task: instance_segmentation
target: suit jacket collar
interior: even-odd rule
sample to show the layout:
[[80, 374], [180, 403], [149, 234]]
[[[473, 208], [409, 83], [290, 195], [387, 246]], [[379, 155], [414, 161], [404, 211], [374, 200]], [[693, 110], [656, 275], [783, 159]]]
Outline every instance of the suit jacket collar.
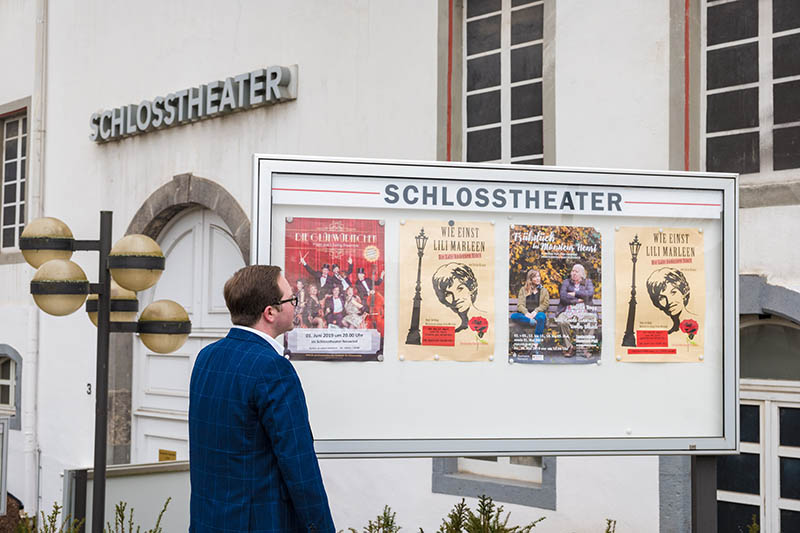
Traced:
[[251, 342], [258, 342], [269, 346], [276, 351], [279, 355], [283, 355], [283, 346], [274, 339], [265, 334], [263, 336], [251, 328], [247, 328], [240, 326], [233, 326], [226, 337], [234, 339]]

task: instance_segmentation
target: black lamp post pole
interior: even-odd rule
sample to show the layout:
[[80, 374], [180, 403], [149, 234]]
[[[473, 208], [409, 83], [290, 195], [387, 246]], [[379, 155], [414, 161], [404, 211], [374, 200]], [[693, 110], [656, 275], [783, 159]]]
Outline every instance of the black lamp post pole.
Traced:
[[108, 394], [109, 343], [111, 330], [110, 321], [110, 275], [108, 269], [108, 256], [111, 250], [112, 228], [112, 211], [100, 211], [100, 240], [74, 240], [74, 250], [90, 250], [99, 252], [98, 273], [98, 284], [90, 284], [90, 293], [98, 294], [97, 339], [97, 352], [95, 394], [96, 398], [95, 411], [95, 425], [92, 510], [92, 533], [103, 533], [104, 522], [107, 440]]
[[[622, 342], [622, 346], [636, 347], [636, 341], [634, 333], [634, 328], [636, 305], [636, 298], [635, 275], [636, 266], [638, 251], [637, 247], [635, 254], [632, 247], [631, 252], [633, 266], [632, 271], [632, 278], [631, 295], [628, 312], [626, 328]], [[638, 243], [638, 238], [635, 237], [634, 242]]]
[[424, 248], [424, 242], [423, 244], [423, 248], [418, 247], [418, 268], [415, 293], [413, 301], [413, 306], [411, 324], [407, 335], [406, 344], [421, 345], [421, 335], [419, 329], [421, 298], [421, 264]]
[[94, 469], [92, 515], [92, 533], [102, 533], [104, 524], [107, 440], [108, 387], [109, 346], [110, 336], [110, 277], [107, 265], [108, 256], [111, 249], [112, 213], [104, 210], [101, 214], [101, 222], [99, 248], [99, 273], [97, 346], [95, 426]]

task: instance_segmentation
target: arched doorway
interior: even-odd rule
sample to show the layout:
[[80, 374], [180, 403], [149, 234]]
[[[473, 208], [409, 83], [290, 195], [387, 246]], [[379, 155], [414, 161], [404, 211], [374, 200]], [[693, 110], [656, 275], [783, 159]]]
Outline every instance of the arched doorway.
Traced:
[[188, 393], [191, 370], [197, 353], [204, 346], [224, 336], [230, 326], [229, 315], [223, 298], [222, 287], [232, 273], [245, 265], [241, 250], [228, 227], [219, 215], [207, 208], [195, 207], [181, 213], [170, 220], [157, 239], [166, 257], [166, 268], [159, 282], [151, 289], [139, 294], [140, 310], [155, 300], [170, 299], [182, 304], [189, 313], [192, 324], [192, 333], [184, 346], [177, 352], [165, 355], [152, 353], [143, 344], [136, 342], [133, 349], [132, 380], [131, 463], [153, 462], [172, 455], [179, 460], [188, 459]]

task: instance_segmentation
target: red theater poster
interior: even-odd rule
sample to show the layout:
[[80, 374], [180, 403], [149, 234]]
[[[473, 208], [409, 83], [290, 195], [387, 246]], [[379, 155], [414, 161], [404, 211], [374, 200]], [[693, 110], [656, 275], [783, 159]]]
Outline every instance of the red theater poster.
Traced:
[[352, 219], [302, 218], [288, 217], [286, 221], [285, 236], [285, 274], [298, 298], [295, 314], [294, 329], [284, 335], [285, 353], [293, 360], [358, 361], [382, 360], [384, 327], [384, 222], [379, 220]]

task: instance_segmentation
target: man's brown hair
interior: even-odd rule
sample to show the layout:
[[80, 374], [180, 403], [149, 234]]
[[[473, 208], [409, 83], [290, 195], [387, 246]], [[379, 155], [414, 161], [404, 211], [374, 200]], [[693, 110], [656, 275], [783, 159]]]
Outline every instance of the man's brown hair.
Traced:
[[281, 268], [277, 266], [265, 265], [251, 265], [240, 269], [224, 284], [224, 298], [230, 313], [232, 324], [250, 327], [257, 323], [265, 308], [270, 305], [274, 305], [283, 298], [282, 292], [278, 284]]

